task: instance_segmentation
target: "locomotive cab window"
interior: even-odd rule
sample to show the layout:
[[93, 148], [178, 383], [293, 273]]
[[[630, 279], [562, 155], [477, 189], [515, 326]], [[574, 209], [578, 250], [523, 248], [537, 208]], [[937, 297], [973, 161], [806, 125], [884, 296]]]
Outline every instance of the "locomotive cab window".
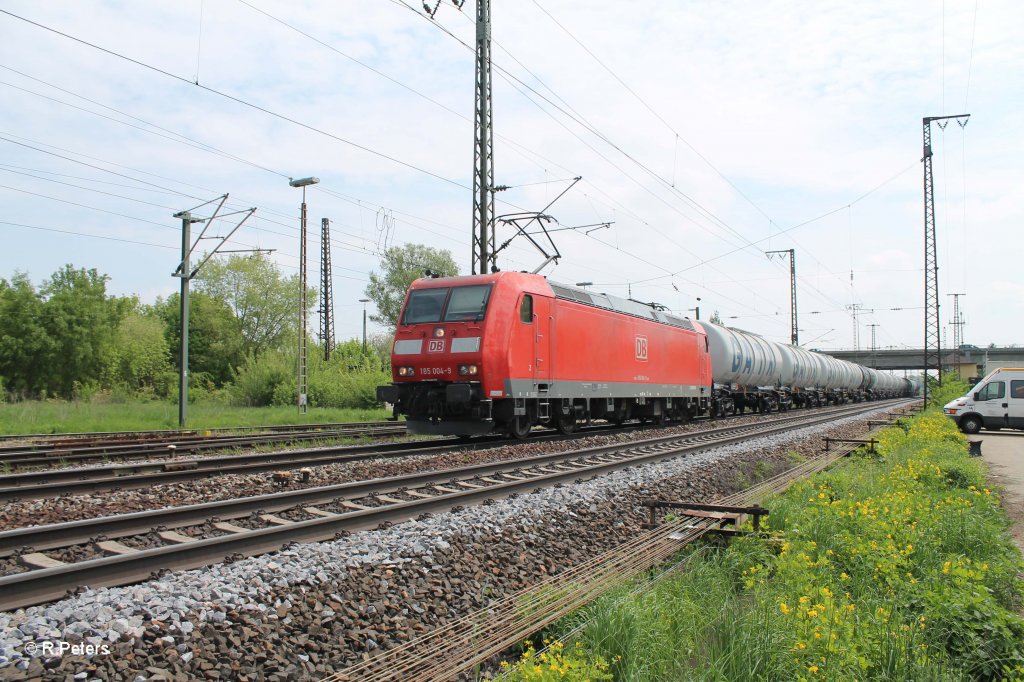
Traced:
[[491, 285], [472, 285], [453, 288], [443, 320], [447, 322], [460, 321], [478, 321], [483, 319], [491, 289]]
[[445, 301], [450, 290], [446, 288], [432, 288], [428, 289], [419, 289], [411, 292], [402, 320], [402, 324], [436, 323], [440, 321]]
[[533, 322], [533, 299], [531, 295], [527, 294], [523, 296], [520, 306], [520, 318], [521, 322], [529, 324]]

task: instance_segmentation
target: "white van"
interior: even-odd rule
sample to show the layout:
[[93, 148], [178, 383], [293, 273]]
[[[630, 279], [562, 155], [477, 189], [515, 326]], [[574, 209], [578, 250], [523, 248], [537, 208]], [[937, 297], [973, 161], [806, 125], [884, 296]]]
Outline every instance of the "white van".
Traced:
[[1024, 429], [1024, 368], [1000, 368], [989, 374], [975, 386], [964, 396], [948, 403], [944, 407], [944, 413], [955, 421], [963, 432], [971, 434], [976, 433], [982, 428], [997, 430], [1003, 428]]

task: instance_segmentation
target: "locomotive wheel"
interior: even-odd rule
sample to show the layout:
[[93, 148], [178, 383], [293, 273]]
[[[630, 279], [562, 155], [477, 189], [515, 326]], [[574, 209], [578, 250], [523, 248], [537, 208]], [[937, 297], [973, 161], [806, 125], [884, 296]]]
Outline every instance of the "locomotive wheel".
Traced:
[[555, 426], [558, 431], [564, 435], [568, 435], [576, 431], [577, 424], [574, 413], [572, 412], [567, 415], [559, 413], [555, 420]]
[[515, 416], [507, 425], [508, 434], [513, 438], [520, 440], [526, 439], [529, 435], [532, 428], [527, 416]]

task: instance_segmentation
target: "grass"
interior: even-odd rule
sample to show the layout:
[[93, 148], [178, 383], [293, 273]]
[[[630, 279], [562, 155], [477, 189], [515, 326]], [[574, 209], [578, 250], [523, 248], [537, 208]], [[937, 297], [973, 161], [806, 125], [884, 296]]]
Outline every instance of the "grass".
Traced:
[[[769, 535], [738, 538], [726, 547], [707, 546], [686, 550], [686, 570], [665, 572], [650, 590], [627, 585], [546, 632], [550, 640], [565, 643], [561, 656], [606, 667], [615, 680], [643, 681], [688, 680], [752, 681], [757, 680], [1024, 680], [1023, 563], [1007, 532], [1009, 522], [994, 491], [985, 487], [983, 465], [968, 457], [965, 439], [941, 412], [933, 409], [912, 421], [908, 432], [896, 427], [883, 432], [878, 455], [864, 455], [800, 483], [765, 503], [771, 511]], [[571, 679], [548, 667], [540, 678], [535, 667], [524, 666], [508, 679]]]
[[[100, 431], [123, 431], [176, 429], [178, 425], [178, 408], [176, 403], [163, 402], [111, 403], [56, 401], [0, 402], [0, 434], [61, 433]], [[391, 416], [391, 412], [382, 409], [364, 410], [319, 408], [310, 408], [306, 414], [299, 414], [296, 407], [268, 407], [256, 408], [236, 407], [214, 403], [196, 403], [188, 406], [188, 427], [192, 429], [313, 423], [356, 422], [381, 420]]]

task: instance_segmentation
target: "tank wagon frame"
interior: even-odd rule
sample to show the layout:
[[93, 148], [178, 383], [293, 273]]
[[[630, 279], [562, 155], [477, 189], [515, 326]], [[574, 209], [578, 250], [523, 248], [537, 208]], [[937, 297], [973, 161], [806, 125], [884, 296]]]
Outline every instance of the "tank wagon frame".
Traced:
[[523, 439], [535, 424], [546, 424], [567, 433], [594, 418], [619, 423], [631, 419], [661, 423], [707, 414], [713, 417], [749, 410], [765, 412], [865, 400], [906, 393], [908, 381], [796, 347], [774, 343], [754, 334], [672, 315], [648, 304], [551, 282], [542, 276], [508, 271], [491, 274], [415, 280], [407, 294], [397, 328], [392, 353], [392, 385], [377, 387], [377, 399], [394, 405], [395, 415], [404, 414], [410, 433], [473, 436], [500, 430]]

